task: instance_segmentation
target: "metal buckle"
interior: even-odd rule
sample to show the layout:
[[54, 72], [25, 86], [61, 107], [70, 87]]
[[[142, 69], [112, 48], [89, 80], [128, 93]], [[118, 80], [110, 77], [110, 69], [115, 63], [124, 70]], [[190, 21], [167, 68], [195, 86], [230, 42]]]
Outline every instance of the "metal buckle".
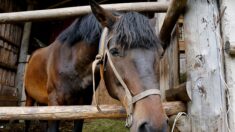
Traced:
[[132, 125], [133, 119], [132, 114], [128, 114], [126, 120], [126, 122], [125, 127], [130, 128]]

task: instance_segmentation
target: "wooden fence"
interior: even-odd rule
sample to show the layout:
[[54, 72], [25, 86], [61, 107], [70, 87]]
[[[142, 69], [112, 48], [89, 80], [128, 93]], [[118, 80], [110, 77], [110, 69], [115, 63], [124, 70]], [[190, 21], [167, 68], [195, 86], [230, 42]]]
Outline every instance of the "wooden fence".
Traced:
[[[138, 10], [141, 8], [141, 11], [158, 11], [163, 12], [169, 7], [160, 30], [160, 37], [165, 46], [170, 43], [174, 44], [176, 40], [173, 30], [175, 24], [183, 7], [180, 2], [187, 3], [185, 13], [184, 15], [186, 51], [187, 67], [187, 81], [183, 89], [189, 95], [187, 100], [191, 100], [188, 104], [188, 115], [186, 123], [190, 125], [190, 129], [186, 130], [195, 132], [206, 131], [217, 131], [224, 132], [228, 131], [228, 125], [226, 103], [226, 88], [230, 87], [234, 88], [233, 79], [234, 70], [232, 60], [231, 52], [225, 53], [225, 57], [226, 79], [224, 76], [223, 44], [230, 44], [233, 48], [234, 34], [230, 35], [224, 34], [221, 35], [220, 22], [223, 21], [222, 26], [223, 33], [227, 33], [231, 30], [235, 30], [233, 24], [228, 23], [230, 14], [234, 11], [235, 2], [232, 2], [228, 0], [221, 0], [223, 4], [220, 13], [218, 7], [220, 6], [216, 0], [199, 1], [191, 0], [185, 1], [187, 0], [172, 0], [170, 4], [166, 4], [165, 0], [161, 0], [161, 2], [148, 3], [151, 5], [144, 8], [136, 5], [128, 6], [123, 9], [124, 5], [114, 6], [116, 5], [106, 5], [105, 8], [120, 10]], [[0, 23], [9, 22], [20, 22], [50, 19], [55, 19], [55, 12], [67, 12], [59, 17], [57, 13], [56, 17], [61, 18], [72, 17], [90, 12], [89, 7], [79, 8], [84, 11], [77, 14], [71, 13], [71, 10], [79, 10], [76, 7], [75, 8], [59, 9], [40, 11], [33, 11], [14, 13], [9, 13], [0, 14]], [[42, 119], [64, 119], [65, 117], [61, 115], [55, 116], [53, 118], [53, 112], [50, 110], [52, 107], [29, 108], [12, 108], [0, 108], [0, 119], [20, 119], [33, 119], [37, 118]], [[104, 112], [107, 111], [109, 115], [97, 115], [97, 112], [95, 108], [91, 106], [77, 106], [75, 107], [79, 112], [91, 109], [94, 113], [89, 113], [88, 118], [105, 117], [124, 117], [123, 108], [113, 109], [109, 107], [110, 109], [106, 108], [106, 106], [102, 106]], [[161, 85], [161, 86], [169, 88], [169, 84], [173, 87], [178, 84], [174, 82], [174, 77], [171, 76], [171, 71], [176, 70], [170, 66], [174, 64], [171, 60], [177, 53], [172, 52], [176, 47], [171, 47], [166, 56], [167, 63], [170, 68], [165, 77], [160, 80], [165, 84]], [[229, 109], [232, 105], [231, 111], [229, 111], [229, 120], [231, 131], [235, 131], [233, 107], [234, 107], [234, 94], [229, 94], [232, 100], [229, 100]], [[39, 118], [39, 116], [32, 116], [40, 113], [33, 113], [28, 112], [33, 109], [37, 111], [44, 110], [49, 110], [48, 117]], [[60, 108], [68, 110], [70, 107], [55, 107], [58, 112]], [[85, 118], [85, 116], [77, 114], [75, 118]], [[179, 95], [179, 90], [176, 90], [174, 97]], [[15, 112], [9, 112], [14, 109], [18, 109], [19, 113]], [[22, 117], [18, 116], [14, 114], [24, 115]], [[119, 113], [114, 116], [113, 112]], [[233, 6], [228, 5], [229, 1]], [[172, 107], [167, 110], [172, 111]], [[234, 90], [229, 89], [233, 93], [234, 93]], [[229, 86], [224, 83], [228, 82]], [[225, 18], [223, 18], [223, 14], [225, 14]], [[22, 114], [25, 110], [26, 114]], [[160, 7], [160, 4], [165, 4]], [[227, 50], [232, 52], [232, 49]], [[184, 109], [179, 110], [184, 112]], [[16, 15], [20, 15], [17, 18]], [[230, 63], [233, 66], [229, 66]], [[178, 106], [170, 105], [174, 107]], [[5, 118], [4, 115], [8, 115]]]

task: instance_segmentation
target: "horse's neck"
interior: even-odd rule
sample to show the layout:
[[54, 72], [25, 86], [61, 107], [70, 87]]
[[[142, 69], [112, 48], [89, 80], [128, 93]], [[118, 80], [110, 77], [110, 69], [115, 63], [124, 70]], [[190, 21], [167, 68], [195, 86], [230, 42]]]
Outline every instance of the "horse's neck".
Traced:
[[[84, 42], [79, 42], [78, 44], [74, 45], [74, 48], [72, 50], [72, 54], [74, 57], [74, 61], [73, 59], [76, 69], [80, 71], [80, 70], [84, 71], [84, 69], [86, 69], [91, 66], [92, 62], [94, 61], [95, 57], [98, 52], [98, 43], [97, 45], [95, 44], [90, 45]], [[91, 68], [87, 69], [90, 70], [91, 70]]]

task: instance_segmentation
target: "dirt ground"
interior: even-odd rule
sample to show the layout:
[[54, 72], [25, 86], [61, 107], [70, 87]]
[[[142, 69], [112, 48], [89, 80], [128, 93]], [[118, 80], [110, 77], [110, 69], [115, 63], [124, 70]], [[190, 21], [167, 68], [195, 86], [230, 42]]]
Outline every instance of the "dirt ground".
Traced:
[[[88, 120], [84, 122], [83, 131], [84, 132], [128, 132], [128, 129], [125, 128], [125, 121], [123, 120], [102, 119], [97, 119], [95, 120]], [[24, 128], [24, 123], [22, 122], [16, 122], [12, 123], [6, 122], [0, 122], [0, 132], [23, 132]], [[30, 132], [44, 132], [45, 130], [46, 122], [32, 121], [32, 125], [30, 127]], [[72, 121], [62, 121], [60, 124], [60, 132], [72, 132], [73, 125]]]

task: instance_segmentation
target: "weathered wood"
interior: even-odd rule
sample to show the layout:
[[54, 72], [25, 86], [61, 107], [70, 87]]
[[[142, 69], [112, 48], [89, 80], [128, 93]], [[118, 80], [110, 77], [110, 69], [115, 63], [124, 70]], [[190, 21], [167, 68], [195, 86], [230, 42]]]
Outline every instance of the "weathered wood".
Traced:
[[165, 96], [166, 94], [166, 100], [169, 101], [182, 101], [186, 102], [191, 101], [191, 95], [190, 91], [186, 88], [186, 83], [182, 83], [184, 84], [181, 84], [178, 86], [177, 87], [166, 90]]
[[17, 67], [12, 65], [1, 62], [0, 63], [0, 68], [2, 68], [16, 72], [17, 68]]
[[[180, 117], [177, 121], [176, 120], [174, 131], [172, 132], [191, 132], [191, 128], [189, 118], [187, 116], [183, 115], [181, 116]], [[171, 131], [173, 126], [173, 125], [177, 116], [178, 115], [174, 115], [170, 117], [168, 121], [168, 124], [170, 125]]]
[[[16, 87], [18, 90], [18, 92], [19, 104], [21, 101], [23, 86], [23, 82], [25, 69], [25, 62], [27, 62], [27, 57], [29, 45], [30, 37], [31, 32], [32, 22], [26, 22], [24, 26], [22, 39], [21, 44], [20, 52], [18, 62], [19, 60], [18, 68], [17, 66], [16, 82]], [[28, 8], [28, 10], [32, 10], [33, 9], [33, 5], [29, 5]]]
[[[83, 119], [105, 118], [122, 118], [126, 117], [126, 113], [123, 107], [121, 106], [101, 105], [100, 104], [101, 112], [97, 110], [96, 106], [55, 106], [35, 107], [0, 107], [0, 120], [17, 120], [21, 119], [34, 120], [40, 119], [38, 120], [58, 120], [62, 119], [66, 120]], [[181, 111], [185, 111], [186, 109], [184, 103], [177, 101], [179, 102], [171, 102], [163, 103], [163, 106], [165, 110], [167, 115], [173, 115]]]
[[17, 106], [18, 104], [18, 98], [15, 96], [0, 96], [0, 106]]
[[[178, 85], [179, 80], [179, 76], [178, 71], [179, 73], [178, 60], [178, 51], [177, 38], [176, 31], [175, 29], [171, 29], [173, 33], [171, 38], [169, 38], [170, 44], [170, 45], [166, 51], [164, 52], [166, 52], [161, 60], [160, 65], [160, 85], [162, 96], [161, 96], [164, 101], [165, 99], [165, 91]], [[164, 14], [158, 14], [158, 20], [159, 20], [158, 24], [159, 24], [158, 28], [159, 30], [162, 26], [164, 22], [165, 16]], [[161, 0], [161, 2], [166, 2], [169, 0]]]
[[227, 40], [225, 43], [225, 49], [226, 53], [232, 56], [234, 56], [235, 54], [235, 42], [232, 42], [231, 44], [231, 42]]
[[185, 13], [184, 20], [185, 38], [186, 48], [187, 70], [187, 79], [191, 82], [191, 86], [189, 85], [192, 95], [192, 101], [188, 105], [188, 114], [191, 120], [191, 124], [192, 132], [227, 132], [226, 117], [227, 112], [226, 107], [225, 88], [222, 80], [223, 76], [223, 71], [222, 52], [220, 36], [220, 27], [215, 18], [219, 18], [218, 5], [217, 0], [188, 0], [187, 7]]
[[19, 47], [19, 45], [11, 41], [0, 35], [0, 39], [10, 44], [16, 46], [14, 47]]
[[171, 36], [171, 33], [180, 15], [185, 7], [185, 6], [187, 2], [187, 0], [172, 0], [167, 11], [163, 24], [160, 31], [160, 35], [159, 37], [162, 42], [162, 45], [165, 50], [169, 44]]
[[[81, 6], [77, 7], [72, 7], [56, 9], [38, 10], [32, 11], [28, 11], [9, 13], [4, 13], [0, 14], [0, 23], [20, 22], [39, 21], [46, 20], [65, 19], [63, 18], [77, 17], [81, 15], [87, 14], [92, 12], [91, 11], [90, 6]], [[156, 12], [164, 12], [166, 11], [168, 7], [168, 3], [154, 2], [139, 2], [137, 3], [128, 3], [116, 4], [112, 4], [100, 5], [104, 8], [109, 10], [126, 11], [137, 11], [141, 12], [146, 11], [151, 12], [149, 11]]]
[[225, 69], [225, 75], [226, 81], [228, 88], [227, 96], [228, 108], [228, 120], [230, 131], [233, 132], [235, 131], [235, 86], [235, 60], [234, 56], [235, 46], [235, 8], [235, 1], [233, 0], [221, 0], [221, 5], [220, 10], [221, 14], [220, 17], [222, 21], [221, 20], [222, 30], [222, 37], [225, 48], [226, 50], [226, 43], [229, 42], [230, 47], [228, 51], [229, 54], [224, 53], [224, 59], [225, 65], [224, 63]]

